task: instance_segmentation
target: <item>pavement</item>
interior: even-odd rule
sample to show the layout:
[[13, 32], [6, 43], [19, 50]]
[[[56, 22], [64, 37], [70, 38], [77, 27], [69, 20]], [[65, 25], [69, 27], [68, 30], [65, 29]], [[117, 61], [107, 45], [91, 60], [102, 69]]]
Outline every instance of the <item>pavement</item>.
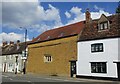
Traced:
[[43, 76], [35, 74], [27, 74], [23, 75], [25, 74], [21, 74], [7, 73], [2, 73], [2, 84], [10, 83], [8, 84], [12, 83], [10, 84], [16, 83], [14, 84], [18, 83], [16, 84], [20, 83], [24, 84], [22, 83], [28, 84], [26, 83], [31, 84], [42, 83], [40, 82], [45, 83], [50, 83], [48, 84], [53, 83], [51, 84], [56, 83], [54, 84], [59, 83], [66, 83], [64, 84], [69, 83], [70, 84], [70, 83], [74, 84], [72, 83], [87, 84], [120, 84], [120, 82], [118, 81], [103, 80], [97, 80], [91, 79], [77, 78], [64, 77], [56, 76]]

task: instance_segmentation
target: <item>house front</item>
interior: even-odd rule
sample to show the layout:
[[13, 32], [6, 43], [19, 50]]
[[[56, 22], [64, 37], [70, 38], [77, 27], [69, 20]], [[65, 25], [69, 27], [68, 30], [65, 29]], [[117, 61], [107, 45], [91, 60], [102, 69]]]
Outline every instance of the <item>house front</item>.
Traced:
[[0, 45], [0, 76], [1, 74], [0, 79], [0, 83], [2, 83], [2, 59], [1, 55], [2, 53], [2, 49]]
[[13, 72], [17, 74], [17, 73], [21, 73], [22, 72], [24, 67], [25, 67], [24, 64], [25, 66], [25, 61], [27, 58], [27, 54], [25, 57], [23, 52], [24, 52], [26, 48], [26, 52], [27, 50], [25, 44], [26, 43], [20, 43], [19, 39], [16, 44], [14, 42], [10, 42], [9, 45], [7, 42], [3, 42], [2, 49], [2, 56], [0, 56], [2, 60], [2, 72]]
[[50, 30], [47, 31], [43, 33], [34, 39], [32, 43], [28, 45], [28, 50], [29, 54], [28, 54], [27, 71], [29, 73], [33, 73], [45, 75], [62, 76], [73, 76], [73, 74], [76, 74], [76, 69], [77, 51], [77, 42], [79, 35], [81, 32], [84, 26], [84, 22], [79, 22], [77, 23], [62, 27]]
[[[91, 19], [86, 17], [86, 26], [83, 31], [81, 35], [77, 44], [78, 48], [77, 53], [78, 57], [77, 58], [77, 77], [97, 78], [110, 79], [115, 79], [120, 80], [120, 51], [119, 53], [120, 45], [120, 24], [119, 24], [120, 22], [118, 18], [120, 18], [120, 15], [118, 14], [113, 15], [109, 16], [105, 16], [103, 13], [100, 18], [95, 20], [88, 20]], [[88, 13], [90, 16], [89, 10]]]

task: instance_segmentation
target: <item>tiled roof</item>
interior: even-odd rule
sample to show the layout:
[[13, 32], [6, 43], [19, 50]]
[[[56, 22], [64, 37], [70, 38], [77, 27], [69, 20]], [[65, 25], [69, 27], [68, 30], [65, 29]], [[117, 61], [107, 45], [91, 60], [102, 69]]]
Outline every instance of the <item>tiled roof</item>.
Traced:
[[46, 31], [31, 41], [34, 43], [35, 42], [47, 41], [48, 40], [61, 38], [69, 36], [75, 35], [80, 33], [84, 27], [84, 21], [83, 21], [73, 24], [58, 28]]
[[17, 44], [7, 45], [3, 47], [2, 48], [2, 55], [8, 55], [17, 54], [21, 54], [23, 50], [24, 51], [26, 49], [25, 42], [21, 43], [20, 43], [18, 47]]
[[88, 40], [97, 39], [104, 38], [113, 37], [120, 36], [120, 22], [119, 18], [120, 20], [120, 15], [118, 14], [114, 14], [116, 15], [112, 15], [107, 17], [105, 16], [109, 21], [110, 23], [110, 29], [108, 29], [104, 31], [105, 30], [101, 31], [98, 31], [98, 23], [99, 19], [92, 20], [92, 22], [89, 28], [86, 26], [85, 21], [83, 21], [69, 25], [62, 27], [46, 31], [43, 33], [39, 35], [39, 36], [32, 40], [32, 43], [36, 43], [44, 41], [48, 41], [49, 40], [61, 38], [69, 36], [76, 35], [81, 33], [80, 38], [79, 36], [79, 41]]
[[107, 17], [108, 21], [109, 19], [110, 24], [110, 28], [106, 30], [104, 30], [98, 31], [98, 20], [100, 19], [94, 20], [92, 21], [94, 22], [92, 22], [90, 27], [85, 27], [82, 32], [80, 38], [79, 36], [79, 41], [84, 41], [89, 40], [100, 39], [107, 38], [120, 37], [120, 15], [118, 14], [114, 15], [112, 15]]

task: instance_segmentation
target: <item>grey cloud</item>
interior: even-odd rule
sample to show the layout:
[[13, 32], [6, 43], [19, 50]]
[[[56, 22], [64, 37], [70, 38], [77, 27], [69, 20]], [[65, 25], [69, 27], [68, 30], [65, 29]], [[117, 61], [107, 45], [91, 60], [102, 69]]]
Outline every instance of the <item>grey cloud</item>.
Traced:
[[[49, 3], [49, 8], [47, 10], [43, 9], [45, 8], [41, 6], [39, 2], [3, 2], [2, 11], [3, 26], [12, 27], [10, 28], [14, 27], [12, 28], [17, 28], [21, 26], [24, 26], [22, 27], [26, 26], [37, 25], [41, 24], [45, 21], [51, 21], [49, 22], [55, 21], [54, 25], [53, 23], [54, 26], [62, 24], [61, 19], [59, 12], [59, 9], [56, 8], [50, 4]], [[51, 28], [51, 25], [47, 25], [48, 26], [50, 26]], [[46, 25], [42, 24], [45, 26], [46, 26]], [[50, 27], [46, 27], [48, 28]], [[42, 32], [42, 29], [41, 30]]]

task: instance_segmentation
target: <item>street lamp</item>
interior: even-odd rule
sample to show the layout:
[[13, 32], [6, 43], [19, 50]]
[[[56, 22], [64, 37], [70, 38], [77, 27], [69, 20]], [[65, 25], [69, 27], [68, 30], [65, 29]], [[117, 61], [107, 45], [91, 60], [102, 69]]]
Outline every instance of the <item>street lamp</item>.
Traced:
[[[24, 49], [25, 47], [24, 57], [26, 57], [27, 53], [26, 54], [27, 50], [26, 52], [27, 42], [26, 43], [27, 39], [27, 29], [22, 27], [19, 28], [24, 29], [25, 29], [25, 44]], [[23, 72], [25, 75], [26, 71], [26, 59], [24, 59], [24, 63]]]

